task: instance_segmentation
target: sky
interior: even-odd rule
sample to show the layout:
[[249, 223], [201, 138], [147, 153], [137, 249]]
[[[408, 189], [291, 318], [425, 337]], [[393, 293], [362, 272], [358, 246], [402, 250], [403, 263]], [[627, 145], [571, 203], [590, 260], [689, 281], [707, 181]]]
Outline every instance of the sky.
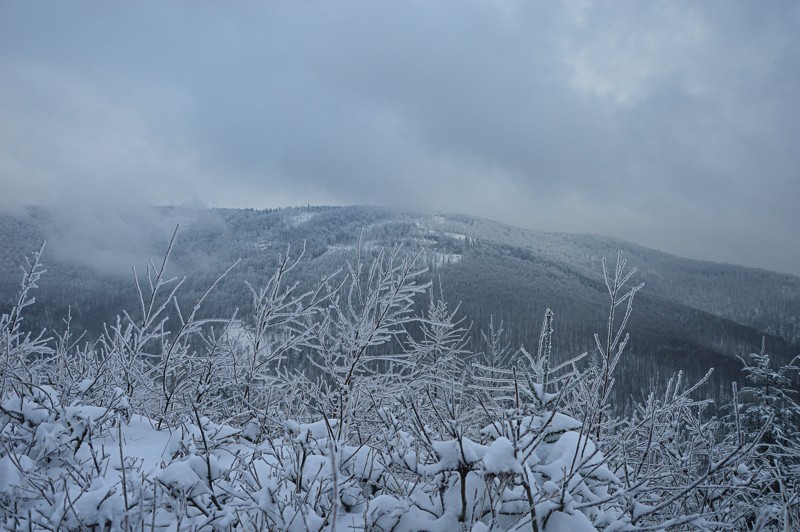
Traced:
[[[419, 210], [468, 213], [535, 230], [602, 233], [685, 256], [800, 274], [800, 8], [797, 1], [631, 1], [591, 2], [447, 0], [435, 1], [42, 2], [0, 1], [0, 208], [12, 211], [29, 204], [50, 205], [83, 231], [112, 231], [145, 204], [260, 208], [312, 204], [372, 204]], [[117, 216], [115, 223], [92, 223]]]

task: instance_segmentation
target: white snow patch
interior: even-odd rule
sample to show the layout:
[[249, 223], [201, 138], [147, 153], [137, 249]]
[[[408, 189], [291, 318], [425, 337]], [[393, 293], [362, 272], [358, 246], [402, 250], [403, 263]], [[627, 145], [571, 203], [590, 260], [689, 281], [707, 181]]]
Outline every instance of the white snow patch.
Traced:
[[516, 459], [514, 449], [512, 443], [506, 437], [500, 437], [491, 444], [483, 458], [484, 469], [486, 472], [498, 475], [505, 473], [522, 473], [522, 468]]
[[301, 225], [306, 223], [315, 217], [318, 213], [308, 212], [300, 212], [289, 219], [288, 225], [294, 227]]

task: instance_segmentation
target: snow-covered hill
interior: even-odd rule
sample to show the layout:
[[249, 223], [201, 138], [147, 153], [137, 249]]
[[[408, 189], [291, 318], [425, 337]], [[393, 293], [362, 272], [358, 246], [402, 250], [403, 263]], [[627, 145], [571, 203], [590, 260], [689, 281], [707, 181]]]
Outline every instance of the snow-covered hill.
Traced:
[[[91, 235], [86, 240], [104, 242], [105, 256], [135, 248], [143, 254], [136, 267], [142, 272], [147, 258], [157, 263], [175, 223], [181, 224], [172, 260], [174, 272], [187, 275], [184, 296], [187, 300], [198, 297], [215, 277], [237, 259], [241, 261], [206, 303], [209, 314], [228, 316], [249, 297], [244, 281], [259, 284], [289, 243], [295, 252], [305, 246], [305, 257], [293, 274], [306, 287], [355, 258], [358, 246], [365, 253], [400, 245], [430, 271], [438, 289], [472, 323], [471, 348], [481, 350], [481, 331], [487, 329], [490, 316], [502, 324], [513, 345], [537, 345], [539, 320], [547, 306], [555, 311], [556, 353], [561, 358], [593, 348], [593, 333], [604, 330], [605, 298], [601, 258], [615, 260], [618, 251], [638, 270], [636, 279], [645, 282], [632, 321], [631, 359], [620, 377], [625, 396], [636, 391], [638, 381], [686, 367], [697, 378], [710, 367], [716, 367], [715, 393], [726, 393], [741, 364], [735, 359], [757, 349], [763, 335], [770, 350], [782, 361], [800, 351], [800, 278], [756, 269], [686, 259], [599, 235], [551, 233], [520, 229], [469, 216], [443, 213], [412, 213], [372, 207], [311, 207], [263, 211], [166, 208], [143, 212], [139, 238], [132, 219], [125, 239], [115, 240], [111, 234]], [[17, 264], [46, 237], [51, 241], [44, 260], [50, 270], [38, 293], [40, 304], [29, 318], [31, 325], [57, 327], [70, 306], [74, 325], [97, 335], [101, 322], [135, 302], [135, 292], [128, 267], [110, 272], [100, 253], [80, 257], [63, 253], [64, 243], [79, 237], [50, 221], [50, 214], [32, 209], [26, 218], [0, 218], [0, 246], [3, 250], [0, 278], [0, 302], [11, 305], [18, 281]], [[165, 228], [156, 238], [154, 227]], [[94, 231], [105, 231], [101, 223]]]

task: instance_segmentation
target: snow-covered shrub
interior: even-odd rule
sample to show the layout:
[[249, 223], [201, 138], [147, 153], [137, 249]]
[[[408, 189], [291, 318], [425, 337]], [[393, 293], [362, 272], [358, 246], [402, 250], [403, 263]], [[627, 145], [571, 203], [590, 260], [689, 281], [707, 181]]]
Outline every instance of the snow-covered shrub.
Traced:
[[[747, 386], [737, 393], [726, 418], [719, 420], [707, 414], [708, 400], [695, 398], [705, 381], [687, 385], [679, 373], [662, 388], [654, 384], [630, 417], [616, 418], [608, 402], [627, 341], [626, 326], [639, 285], [625, 289], [632, 275], [620, 258], [613, 273], [603, 266], [611, 305], [604, 337], [596, 336], [596, 356], [584, 352], [555, 365], [552, 310], [545, 313], [538, 350], [511, 349], [493, 323], [485, 337], [486, 353], [472, 353], [457, 308], [435, 297], [420, 315], [413, 313], [415, 298], [428, 289], [413, 258], [402, 256], [399, 249], [378, 252], [370, 263], [360, 253], [355, 263], [325, 279], [312, 291], [299, 293], [286, 277], [301, 258], [281, 255], [276, 271], [263, 288], [251, 287], [252, 315], [200, 320], [199, 308], [224, 273], [189, 310], [176, 302], [182, 281], [166, 274], [173, 239], [162, 266], [148, 268], [144, 290], [137, 276], [140, 308], [112, 319], [94, 344], [72, 334], [67, 316], [64, 333], [34, 335], [24, 330], [24, 310], [43, 271], [40, 250], [26, 266], [17, 304], [0, 318], [0, 524], [8, 529], [231, 530], [529, 530], [547, 532], [568, 530], [789, 529], [798, 524], [797, 412], [787, 377], [794, 365], [771, 371], [766, 354], [752, 356], [746, 366]], [[303, 357], [308, 373], [296, 369], [304, 364], [283, 365], [287, 357]]]
[[[6, 394], [0, 403], [0, 421], [2, 444], [0, 455], [0, 469], [3, 473], [0, 491], [0, 506], [5, 524], [20, 523], [22, 519], [40, 524], [61, 522], [67, 528], [76, 524], [101, 525], [112, 520], [111, 516], [120, 514], [111, 489], [100, 479], [107, 472], [109, 452], [105, 444], [114, 423], [121, 422], [121, 417], [112, 408], [93, 405], [74, 400], [70, 405], [63, 404], [58, 392], [48, 385], [25, 384], [19, 383], [12, 392]], [[88, 500], [96, 500], [96, 513], [88, 514], [86, 505]]]
[[754, 457], [747, 472], [752, 494], [749, 499], [753, 502], [757, 500], [762, 503], [760, 507], [753, 505], [753, 509], [746, 517], [754, 525], [761, 523], [784, 523], [790, 528], [800, 526], [800, 420], [800, 407], [795, 399], [797, 391], [793, 386], [793, 377], [797, 376], [800, 368], [796, 365], [798, 358], [776, 369], [772, 367], [762, 338], [761, 353], [751, 353], [747, 359], [742, 359], [746, 385], [740, 389], [734, 384], [734, 400], [724, 421], [726, 428], [726, 440], [729, 444], [754, 445]]

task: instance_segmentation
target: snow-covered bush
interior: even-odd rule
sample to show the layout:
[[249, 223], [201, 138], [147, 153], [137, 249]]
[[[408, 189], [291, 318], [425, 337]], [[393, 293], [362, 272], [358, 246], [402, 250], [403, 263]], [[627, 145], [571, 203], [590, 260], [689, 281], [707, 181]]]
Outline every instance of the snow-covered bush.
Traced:
[[[545, 313], [538, 350], [511, 349], [493, 323], [485, 337], [486, 353], [470, 352], [458, 310], [430, 294], [430, 303], [420, 315], [414, 313], [415, 298], [430, 289], [415, 261], [397, 249], [377, 252], [369, 261], [361, 249], [354, 263], [322, 280], [314, 291], [302, 292], [287, 277], [303, 255], [281, 255], [276, 271], [262, 288], [250, 287], [252, 312], [215, 319], [199, 318], [203, 302], [224, 274], [189, 309], [177, 304], [182, 280], [166, 275], [174, 237], [163, 263], [136, 280], [140, 306], [111, 320], [94, 343], [73, 334], [66, 316], [64, 332], [51, 335], [25, 332], [24, 311], [43, 272], [40, 249], [26, 265], [19, 298], [0, 323], [0, 526], [10, 529], [94, 529], [381, 530], [531, 530], [539, 532], [571, 530], [790, 529], [798, 525], [797, 408], [787, 376], [797, 368], [770, 369], [766, 355], [753, 355], [744, 368], [748, 380], [721, 421], [708, 414], [708, 400], [696, 398], [705, 381], [688, 385], [679, 373], [660, 388], [652, 383], [645, 399], [628, 418], [618, 418], [608, 401], [627, 341], [626, 324], [641, 285], [625, 288], [632, 275], [621, 259], [613, 271], [604, 268], [610, 303], [605, 337], [596, 336], [597, 353], [582, 353], [555, 364], [552, 310]], [[283, 364], [289, 356], [305, 363]]]
[[754, 451], [749, 480], [752, 492], [756, 494], [760, 504], [745, 517], [755, 525], [784, 523], [788, 526], [800, 527], [800, 508], [797, 503], [800, 498], [800, 407], [795, 399], [797, 392], [793, 387], [792, 376], [796, 379], [800, 369], [796, 364], [798, 358], [776, 369], [771, 367], [763, 339], [760, 353], [751, 353], [747, 359], [742, 359], [746, 385], [739, 390], [734, 384], [734, 399], [729, 413], [723, 420], [726, 425], [726, 441], [733, 444], [754, 446]]

